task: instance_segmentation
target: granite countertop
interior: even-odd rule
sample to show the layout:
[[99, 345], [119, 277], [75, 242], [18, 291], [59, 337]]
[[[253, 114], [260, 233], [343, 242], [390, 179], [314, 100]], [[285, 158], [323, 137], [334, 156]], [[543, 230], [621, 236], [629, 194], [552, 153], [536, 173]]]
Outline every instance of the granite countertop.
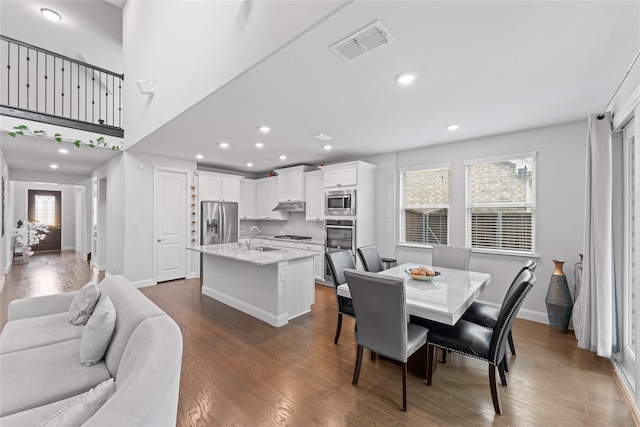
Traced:
[[187, 249], [210, 255], [242, 261], [260, 265], [276, 264], [280, 262], [308, 258], [319, 254], [315, 252], [306, 250], [289, 248], [278, 248], [278, 250], [268, 251], [248, 250], [247, 246], [243, 245], [241, 250], [237, 243], [206, 245], [187, 247]]
[[289, 239], [274, 238], [276, 237], [274, 236], [263, 235], [259, 237], [254, 236], [254, 238], [258, 238], [276, 241], [287, 242], [303, 243], [320, 245], [324, 245], [325, 243], [324, 241], [315, 239], [305, 239], [301, 240]]

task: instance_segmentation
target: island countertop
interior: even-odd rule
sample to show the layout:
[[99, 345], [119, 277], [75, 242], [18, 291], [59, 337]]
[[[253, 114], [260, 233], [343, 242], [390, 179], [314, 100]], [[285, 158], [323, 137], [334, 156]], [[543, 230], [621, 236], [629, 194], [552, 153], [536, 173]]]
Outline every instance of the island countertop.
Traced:
[[187, 247], [187, 249], [203, 253], [204, 254], [248, 262], [253, 264], [262, 265], [276, 264], [282, 262], [312, 257], [319, 254], [316, 252], [300, 249], [288, 248], [277, 248], [277, 250], [266, 251], [250, 250], [244, 245], [241, 249], [237, 242], [236, 243], [205, 245]]

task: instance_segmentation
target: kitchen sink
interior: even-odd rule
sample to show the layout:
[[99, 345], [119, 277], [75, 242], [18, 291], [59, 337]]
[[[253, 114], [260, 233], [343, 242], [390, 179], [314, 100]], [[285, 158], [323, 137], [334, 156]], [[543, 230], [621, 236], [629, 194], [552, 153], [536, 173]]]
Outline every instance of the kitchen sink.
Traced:
[[281, 250], [281, 248], [278, 248], [261, 246], [259, 247], [257, 247], [250, 249], [253, 250], [261, 252], [265, 252], [276, 251]]

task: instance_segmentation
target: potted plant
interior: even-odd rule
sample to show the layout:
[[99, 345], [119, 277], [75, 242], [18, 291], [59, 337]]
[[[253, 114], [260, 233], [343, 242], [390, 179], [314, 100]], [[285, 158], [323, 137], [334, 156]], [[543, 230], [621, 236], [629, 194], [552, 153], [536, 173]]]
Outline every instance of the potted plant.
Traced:
[[18, 226], [15, 230], [15, 239], [16, 247], [21, 247], [22, 249], [23, 262], [28, 262], [28, 258], [33, 255], [32, 246], [39, 244], [46, 236], [49, 231], [48, 227], [37, 222], [29, 222], [23, 223], [22, 221], [18, 221]]

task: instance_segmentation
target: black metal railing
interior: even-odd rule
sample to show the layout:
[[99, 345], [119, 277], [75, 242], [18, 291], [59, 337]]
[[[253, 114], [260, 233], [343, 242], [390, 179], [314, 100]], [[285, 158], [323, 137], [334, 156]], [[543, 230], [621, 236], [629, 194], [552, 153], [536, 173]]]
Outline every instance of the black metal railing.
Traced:
[[3, 66], [0, 70], [0, 113], [4, 115], [80, 129], [123, 138], [124, 132], [122, 121], [122, 90], [124, 75], [120, 74], [54, 53], [4, 36], [0, 36], [0, 62]]

